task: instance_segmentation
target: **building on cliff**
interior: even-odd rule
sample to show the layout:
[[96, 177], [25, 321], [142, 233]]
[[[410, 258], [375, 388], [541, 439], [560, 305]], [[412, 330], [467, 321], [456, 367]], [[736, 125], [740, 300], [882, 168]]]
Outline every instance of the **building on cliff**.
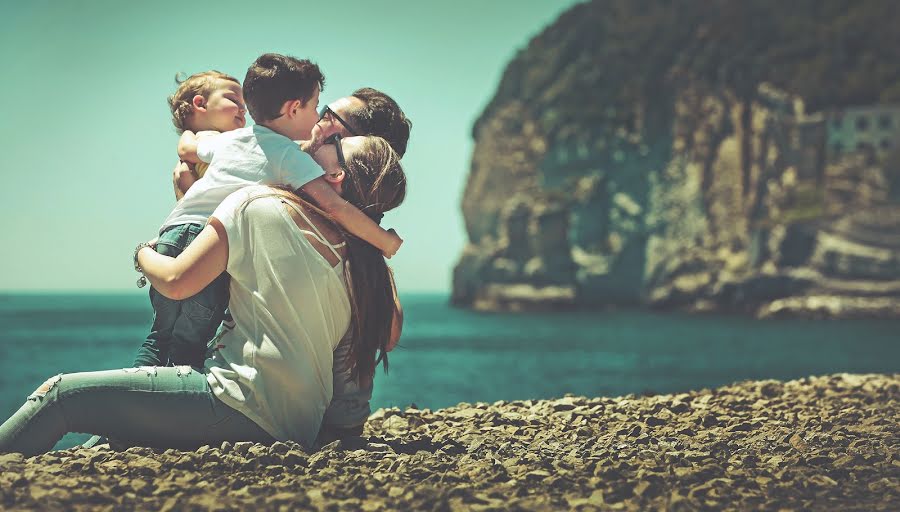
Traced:
[[827, 146], [831, 154], [839, 155], [851, 152], [871, 150], [879, 157], [883, 157], [896, 147], [900, 136], [900, 104], [885, 104], [843, 108], [832, 110], [827, 113]]
[[803, 98], [778, 89], [767, 82], [758, 86], [757, 101], [769, 111], [769, 116], [782, 125], [781, 129], [790, 133], [788, 150], [790, 163], [795, 166], [799, 178], [823, 177], [826, 166], [851, 155], [870, 155], [880, 162], [900, 145], [900, 104], [879, 104], [827, 109], [812, 113], [806, 113]]

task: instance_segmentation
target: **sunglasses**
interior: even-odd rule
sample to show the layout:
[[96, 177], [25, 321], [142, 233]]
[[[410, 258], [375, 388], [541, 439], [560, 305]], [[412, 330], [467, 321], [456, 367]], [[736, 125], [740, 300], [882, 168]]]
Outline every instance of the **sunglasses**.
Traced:
[[352, 135], [358, 135], [356, 131], [342, 118], [336, 113], [326, 104], [321, 110], [319, 117], [319, 121], [323, 120], [326, 116], [330, 116], [336, 120], [347, 129], [348, 132]]
[[338, 162], [341, 168], [345, 168], [346, 166], [344, 155], [343, 153], [340, 134], [336, 133], [325, 139], [324, 143], [334, 145], [336, 150]]

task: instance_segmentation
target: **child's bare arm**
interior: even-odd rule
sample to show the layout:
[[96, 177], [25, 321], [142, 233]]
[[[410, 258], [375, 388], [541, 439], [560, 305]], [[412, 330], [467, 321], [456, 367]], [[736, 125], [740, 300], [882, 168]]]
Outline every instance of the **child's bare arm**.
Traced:
[[177, 148], [178, 155], [181, 161], [195, 164], [200, 162], [197, 152], [198, 135], [189, 130], [184, 130], [179, 140]]
[[178, 155], [181, 160], [190, 164], [206, 163], [210, 163], [215, 145], [202, 148], [202, 157], [200, 145], [201, 141], [211, 138], [220, 134], [220, 132], [212, 130], [204, 130], [195, 133], [189, 130], [185, 130], [180, 137], [177, 149]]
[[180, 161], [176, 166], [173, 172], [173, 182], [176, 200], [180, 200], [191, 186], [197, 181], [197, 177], [190, 165], [182, 161]]
[[338, 195], [325, 180], [323, 176], [306, 183], [301, 189], [307, 194], [324, 210], [346, 229], [351, 233], [364, 240], [381, 250], [385, 257], [389, 258], [395, 254], [402, 243], [402, 239], [393, 230], [387, 231], [382, 228], [358, 209]]

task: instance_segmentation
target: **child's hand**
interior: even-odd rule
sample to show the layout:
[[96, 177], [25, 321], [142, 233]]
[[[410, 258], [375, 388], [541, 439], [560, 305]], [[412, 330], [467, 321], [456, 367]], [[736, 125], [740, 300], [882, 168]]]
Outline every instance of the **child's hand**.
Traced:
[[389, 237], [389, 245], [387, 250], [383, 252], [384, 256], [389, 259], [398, 251], [403, 242], [403, 241], [396, 232], [393, 228], [387, 230]]
[[178, 142], [177, 151], [179, 159], [185, 162], [194, 164], [201, 163], [197, 155], [198, 135], [189, 130], [184, 130]]
[[299, 141], [300, 149], [305, 152], [311, 155], [315, 154], [325, 143], [326, 140], [332, 135], [339, 132], [339, 127], [335, 127], [333, 123], [323, 125], [324, 120], [313, 126], [311, 133], [311, 139], [304, 141]]
[[319, 120], [314, 126], [311, 131], [311, 140], [320, 143], [324, 143], [324, 141], [333, 135], [341, 132], [341, 126], [337, 123], [336, 123], [331, 115], [327, 115]]
[[173, 182], [176, 200], [177, 201], [181, 200], [184, 195], [187, 191], [198, 179], [190, 165], [180, 160], [173, 172]]

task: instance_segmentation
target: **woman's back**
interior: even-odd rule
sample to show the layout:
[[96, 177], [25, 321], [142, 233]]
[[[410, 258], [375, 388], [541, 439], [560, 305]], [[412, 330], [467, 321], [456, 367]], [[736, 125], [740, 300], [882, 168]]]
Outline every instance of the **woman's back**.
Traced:
[[[190, 448], [230, 441], [272, 442], [273, 438], [312, 445], [333, 392], [333, 378], [348, 373], [361, 383], [369, 383], [379, 361], [387, 369], [387, 353], [400, 337], [402, 314], [392, 275], [380, 251], [359, 239], [347, 236], [347, 248], [335, 249], [340, 233], [325, 220], [314, 217], [312, 225], [302, 209], [288, 209], [295, 199], [264, 187], [249, 187], [226, 198], [188, 248], [174, 258], [153, 251], [148, 243], [135, 249], [135, 264], [163, 297], [188, 302], [226, 270], [231, 276], [231, 308], [238, 326], [218, 340], [222, 345], [201, 373], [186, 367], [143, 367], [52, 376], [35, 391], [18, 411], [0, 426], [0, 452], [13, 450], [32, 455], [49, 450], [66, 431], [97, 432], [145, 446]], [[352, 205], [377, 222], [385, 212], [397, 207], [405, 196], [406, 180], [396, 154], [385, 140], [374, 137], [356, 137], [334, 145], [335, 165], [324, 165], [327, 183]], [[349, 336], [342, 350], [344, 369], [333, 368], [333, 351], [346, 331]], [[343, 416], [358, 427], [367, 405]], [[184, 317], [205, 315], [201, 307], [186, 308]], [[331, 425], [344, 425], [331, 416]]]
[[[334, 267], [307, 238], [279, 197], [269, 187], [248, 187], [224, 201], [214, 215], [224, 225], [228, 238], [228, 257], [227, 270], [231, 277], [229, 306], [238, 327], [221, 338], [219, 351], [207, 363], [209, 384], [219, 399], [250, 417], [276, 438], [296, 440], [308, 445], [314, 441], [323, 415], [332, 395], [332, 352], [348, 328], [350, 321], [350, 303], [343, 277], [342, 260]], [[340, 258], [339, 254], [332, 254], [332, 260]]]

